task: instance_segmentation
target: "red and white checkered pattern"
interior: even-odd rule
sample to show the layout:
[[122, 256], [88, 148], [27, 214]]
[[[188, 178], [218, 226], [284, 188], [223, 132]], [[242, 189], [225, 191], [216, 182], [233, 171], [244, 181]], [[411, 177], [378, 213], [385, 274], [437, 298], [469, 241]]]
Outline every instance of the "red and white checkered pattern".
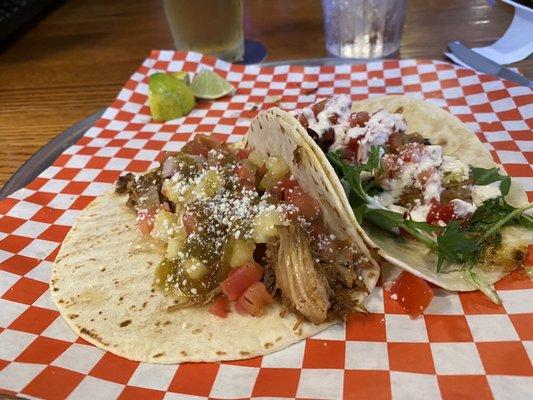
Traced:
[[[411, 60], [388, 60], [359, 65], [313, 67], [291, 66], [264, 67], [233, 65], [198, 54], [155, 50], [126, 84], [100, 120], [31, 184], [0, 202], [0, 392], [40, 398], [219, 398], [287, 398], [430, 399], [437, 398], [516, 399], [530, 397], [533, 392], [533, 284], [516, 273], [495, 285], [504, 303], [498, 307], [478, 292], [458, 294], [435, 288], [435, 298], [423, 317], [412, 321], [380, 286], [370, 297], [369, 308], [373, 315], [353, 317], [346, 326], [339, 325], [283, 351], [263, 357], [234, 362], [173, 365], [152, 365], [130, 361], [100, 350], [74, 335], [59, 315], [49, 298], [48, 283], [50, 268], [60, 244], [80, 211], [97, 195], [108, 189], [122, 171], [143, 171], [153, 166], [163, 150], [176, 150], [196, 132], [213, 132], [222, 139], [237, 140], [245, 134], [251, 118], [261, 109], [271, 107], [272, 96], [281, 96], [280, 106], [288, 110], [301, 107], [331, 93], [346, 93], [356, 100], [379, 94], [404, 93], [425, 99], [452, 112], [471, 127], [513, 178], [524, 185], [533, 201], [533, 92], [528, 88], [439, 61]], [[204, 68], [214, 69], [237, 87], [236, 95], [211, 102], [203, 101], [186, 117], [163, 124], [151, 122], [147, 102], [147, 76], [157, 71], [198, 71]]]

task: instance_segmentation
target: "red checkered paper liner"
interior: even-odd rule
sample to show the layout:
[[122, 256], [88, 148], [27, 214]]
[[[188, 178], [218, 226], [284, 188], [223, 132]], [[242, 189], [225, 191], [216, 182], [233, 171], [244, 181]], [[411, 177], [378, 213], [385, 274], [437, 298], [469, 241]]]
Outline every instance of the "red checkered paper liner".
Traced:
[[[25, 397], [89, 399], [100, 398], [267, 398], [448, 399], [465, 398], [488, 399], [519, 399], [533, 395], [533, 284], [516, 273], [495, 285], [504, 305], [496, 306], [479, 292], [457, 294], [434, 288], [435, 298], [423, 316], [413, 320], [378, 286], [372, 293], [368, 301], [369, 316], [360, 315], [282, 351], [262, 357], [236, 362], [158, 365], [130, 361], [101, 350], [78, 338], [62, 319], [50, 299], [48, 284], [51, 266], [62, 241], [78, 214], [95, 196], [111, 188], [115, 179], [125, 171], [142, 172], [155, 165], [163, 150], [177, 150], [196, 132], [209, 132], [233, 142], [244, 135], [253, 116], [279, 98], [279, 106], [290, 111], [333, 93], [346, 93], [356, 101], [373, 95], [405, 93], [443, 107], [469, 125], [513, 178], [528, 190], [529, 199], [533, 201], [533, 92], [528, 88], [440, 61], [392, 60], [364, 64], [315, 67], [291, 66], [264, 67], [233, 65], [192, 52], [153, 51], [128, 81], [99, 121], [74, 145], [69, 148], [32, 183], [0, 202], [0, 391]], [[211, 102], [202, 100], [188, 116], [162, 124], [151, 121], [147, 104], [148, 76], [157, 71], [198, 71], [204, 68], [213, 69], [237, 87], [235, 95]]]

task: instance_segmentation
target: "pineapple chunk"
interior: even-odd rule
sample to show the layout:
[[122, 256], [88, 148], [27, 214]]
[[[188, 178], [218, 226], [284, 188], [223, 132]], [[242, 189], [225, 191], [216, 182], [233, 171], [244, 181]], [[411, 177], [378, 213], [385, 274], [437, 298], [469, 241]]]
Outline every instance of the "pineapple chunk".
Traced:
[[202, 261], [197, 258], [193, 257], [188, 257], [181, 265], [182, 267], [190, 278], [194, 280], [200, 280], [209, 272], [208, 269]]
[[247, 262], [253, 260], [253, 255], [255, 248], [255, 244], [252, 240], [248, 240], [240, 239], [230, 238], [226, 243], [224, 250], [224, 262], [232, 268], [239, 267], [243, 265]]
[[267, 170], [275, 179], [280, 180], [286, 176], [290, 171], [290, 169], [288, 165], [285, 161], [281, 156], [270, 156], [266, 161], [266, 166]]
[[162, 184], [161, 193], [170, 200], [175, 203], [178, 203], [181, 196], [179, 192], [176, 189], [176, 185], [169, 179], [165, 179]]
[[186, 242], [187, 235], [184, 228], [182, 227], [176, 231], [173, 236], [169, 238], [167, 248], [167, 258], [172, 259], [177, 258], [179, 254], [182, 250]]
[[259, 188], [265, 190], [269, 190], [279, 181], [290, 173], [289, 167], [282, 157], [276, 156], [272, 156], [267, 159], [265, 164], [267, 171], [261, 180], [259, 184]]
[[193, 191], [196, 198], [208, 198], [213, 197], [223, 188], [225, 184], [225, 180], [223, 176], [218, 172], [210, 169], [196, 186]]
[[176, 221], [175, 215], [172, 213], [161, 208], [158, 212], [154, 222], [154, 227], [150, 234], [156, 239], [160, 240], [166, 243], [168, 242], [169, 238], [173, 234], [174, 225]]
[[260, 153], [255, 150], [249, 154], [248, 159], [249, 160], [257, 167], [259, 168], [263, 166], [265, 164], [265, 160], [264, 159], [260, 154]]
[[268, 210], [259, 213], [255, 217], [253, 221], [253, 231], [254, 239], [255, 243], [266, 243], [278, 235], [276, 226], [283, 224], [285, 220], [281, 212], [274, 210]]

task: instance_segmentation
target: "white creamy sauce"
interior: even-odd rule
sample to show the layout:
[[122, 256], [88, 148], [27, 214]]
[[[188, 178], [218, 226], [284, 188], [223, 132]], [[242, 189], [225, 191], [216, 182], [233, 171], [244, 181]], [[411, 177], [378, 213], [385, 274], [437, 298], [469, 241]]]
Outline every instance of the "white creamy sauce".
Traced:
[[484, 201], [501, 195], [500, 184], [500, 180], [487, 185], [473, 185], [471, 188], [471, 193], [474, 204], [477, 206], [481, 205]]
[[459, 218], [465, 218], [470, 216], [475, 212], [476, 208], [474, 205], [468, 202], [464, 201], [460, 199], [455, 199], [451, 201], [451, 202], [453, 209], [454, 215]]
[[[310, 106], [303, 109], [303, 114], [308, 123], [308, 127], [314, 131], [321, 138], [324, 132], [331, 128], [335, 130], [335, 126], [344, 125], [348, 120], [350, 116], [351, 102], [350, 98], [346, 94], [333, 97], [327, 101], [323, 110], [315, 116]], [[333, 114], [338, 114], [339, 118], [335, 125], [331, 123], [330, 118]]]
[[400, 114], [392, 114], [385, 110], [380, 110], [371, 115], [371, 116], [364, 128], [364, 136], [359, 142], [357, 160], [362, 163], [366, 163], [368, 160], [372, 146], [381, 146], [387, 143], [391, 134], [398, 131], [403, 132], [406, 130], [406, 123], [404, 117]]

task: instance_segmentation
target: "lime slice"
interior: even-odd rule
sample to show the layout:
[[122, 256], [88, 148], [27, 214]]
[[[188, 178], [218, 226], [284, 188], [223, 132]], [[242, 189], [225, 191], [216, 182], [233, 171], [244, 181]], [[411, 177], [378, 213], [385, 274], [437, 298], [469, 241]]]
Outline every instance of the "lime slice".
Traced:
[[194, 76], [191, 84], [191, 88], [195, 96], [195, 97], [203, 99], [217, 99], [231, 93], [235, 89], [232, 85], [216, 73], [210, 70], [202, 70]]
[[188, 85], [190, 85], [190, 77], [188, 72], [184, 71], [177, 71], [179, 72], [175, 72], [171, 73], [171, 75], [187, 84]]
[[150, 76], [149, 89], [149, 105], [151, 114], [154, 121], [166, 121], [180, 117], [189, 113], [195, 105], [195, 100], [194, 95], [190, 87], [183, 81], [178, 79], [171, 74], [157, 73]]

